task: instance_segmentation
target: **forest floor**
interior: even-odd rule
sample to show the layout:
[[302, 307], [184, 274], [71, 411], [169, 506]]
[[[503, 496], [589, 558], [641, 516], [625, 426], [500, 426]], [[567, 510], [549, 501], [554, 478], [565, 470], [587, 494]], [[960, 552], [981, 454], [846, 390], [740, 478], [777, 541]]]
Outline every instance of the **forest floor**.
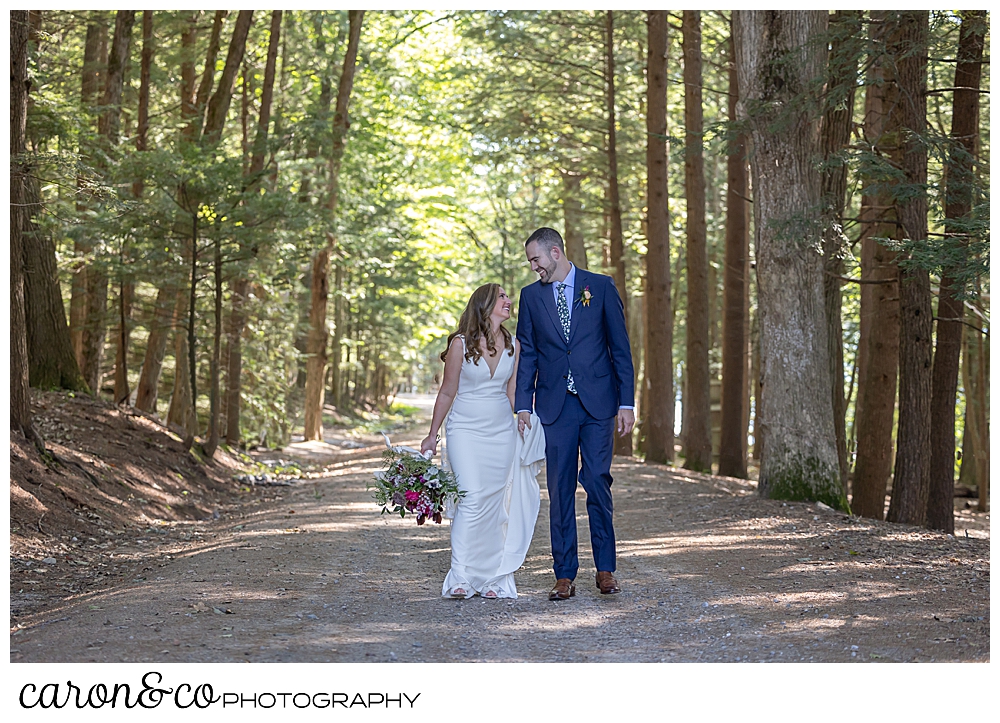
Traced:
[[[968, 500], [956, 499], [956, 536], [849, 516], [812, 505], [759, 499], [753, 482], [618, 458], [613, 469], [620, 595], [601, 596], [593, 583], [584, 496], [577, 497], [581, 565], [576, 597], [561, 603], [546, 600], [552, 579], [545, 484], [534, 541], [517, 580], [521, 597], [515, 600], [442, 600], [441, 581], [450, 564], [449, 527], [379, 515], [365, 486], [385, 449], [380, 436], [333, 430], [323, 443], [297, 443], [261, 459], [298, 461], [305, 473], [302, 479], [235, 482], [241, 461], [224, 455], [221, 462], [201, 465], [155, 422], [61, 394], [35, 396], [36, 419], [59, 456], [102, 471], [93, 482], [72, 470], [48, 471], [17, 439], [11, 442], [11, 662], [517, 662], [929, 662], [989, 660], [989, 515], [967, 509]], [[424, 431], [424, 422], [392, 441], [416, 446]], [[430, 398], [408, 399], [427, 415]]]

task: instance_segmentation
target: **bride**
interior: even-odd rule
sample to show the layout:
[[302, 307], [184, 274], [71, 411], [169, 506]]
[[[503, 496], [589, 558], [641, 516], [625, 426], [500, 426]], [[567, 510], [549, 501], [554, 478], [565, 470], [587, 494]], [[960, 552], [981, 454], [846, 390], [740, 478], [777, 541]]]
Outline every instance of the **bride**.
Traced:
[[517, 597], [513, 573], [523, 563], [538, 513], [539, 499], [536, 476], [544, 456], [544, 440], [539, 440], [542, 424], [532, 425], [534, 439], [518, 436], [513, 411], [515, 382], [520, 346], [502, 323], [510, 318], [511, 301], [499, 284], [491, 283], [475, 289], [460, 319], [458, 329], [449, 336], [447, 347], [441, 356], [445, 364], [443, 379], [434, 407], [430, 432], [421, 445], [421, 452], [436, 452], [437, 435], [446, 416], [447, 456], [459, 487], [467, 493], [457, 505], [451, 528], [451, 567], [441, 588], [443, 597], [470, 598], [476, 594], [489, 599]]

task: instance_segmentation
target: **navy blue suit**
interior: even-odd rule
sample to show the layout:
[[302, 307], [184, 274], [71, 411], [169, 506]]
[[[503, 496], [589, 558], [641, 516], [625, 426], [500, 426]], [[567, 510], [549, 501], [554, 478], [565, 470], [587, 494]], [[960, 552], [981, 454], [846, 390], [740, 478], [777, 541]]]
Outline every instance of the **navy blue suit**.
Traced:
[[[569, 336], [567, 341], [558, 314], [552, 286], [537, 282], [522, 289], [519, 300], [517, 333], [520, 349], [515, 401], [516, 410], [535, 410], [544, 426], [546, 442], [547, 484], [550, 501], [550, 530], [556, 578], [575, 579], [578, 569], [575, 493], [578, 480], [585, 490], [595, 564], [599, 571], [615, 572], [615, 541], [612, 521], [611, 468], [616, 415], [621, 406], [634, 407], [634, 373], [622, 301], [611, 278], [577, 268]], [[572, 371], [577, 394], [567, 392], [567, 375]], [[589, 305], [582, 301], [585, 290], [591, 295]]]

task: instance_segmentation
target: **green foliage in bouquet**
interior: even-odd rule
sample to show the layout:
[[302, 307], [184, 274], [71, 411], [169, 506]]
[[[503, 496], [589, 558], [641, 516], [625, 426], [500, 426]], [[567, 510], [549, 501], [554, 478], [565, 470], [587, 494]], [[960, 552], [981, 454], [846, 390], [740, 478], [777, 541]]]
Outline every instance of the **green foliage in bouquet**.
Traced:
[[417, 524], [421, 525], [429, 518], [440, 524], [446, 504], [456, 504], [466, 493], [458, 487], [453, 473], [437, 466], [430, 459], [392, 447], [383, 454], [384, 471], [375, 472], [374, 481], [368, 485], [378, 506], [382, 507], [382, 514], [389, 512], [405, 517], [408, 512], [417, 515]]

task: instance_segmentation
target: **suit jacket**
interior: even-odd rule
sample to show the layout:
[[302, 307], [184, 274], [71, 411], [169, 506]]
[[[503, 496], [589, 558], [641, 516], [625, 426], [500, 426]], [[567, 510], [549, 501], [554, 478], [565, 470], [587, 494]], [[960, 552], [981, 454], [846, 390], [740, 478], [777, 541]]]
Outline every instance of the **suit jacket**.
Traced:
[[[634, 372], [622, 301], [611, 277], [577, 268], [569, 340], [564, 336], [551, 286], [536, 282], [521, 290], [518, 311], [517, 337], [520, 344], [520, 356], [516, 383], [515, 408], [519, 410], [535, 410], [543, 424], [552, 424], [560, 415], [566, 396], [566, 378], [571, 369], [581, 403], [594, 418], [603, 419], [615, 416], [620, 406], [634, 406]], [[590, 304], [584, 304], [581, 298], [584, 290], [590, 290]]]

